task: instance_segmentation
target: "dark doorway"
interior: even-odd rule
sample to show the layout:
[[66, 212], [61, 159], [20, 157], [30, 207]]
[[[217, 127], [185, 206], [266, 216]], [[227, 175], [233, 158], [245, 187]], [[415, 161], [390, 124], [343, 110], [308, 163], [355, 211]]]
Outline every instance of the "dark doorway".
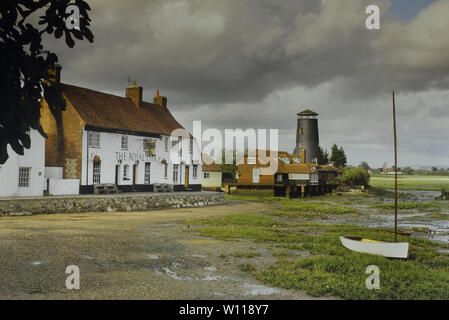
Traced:
[[133, 167], [133, 175], [132, 180], [133, 188], [135, 191], [135, 187], [137, 179], [137, 169], [138, 165], [136, 164], [134, 164]]

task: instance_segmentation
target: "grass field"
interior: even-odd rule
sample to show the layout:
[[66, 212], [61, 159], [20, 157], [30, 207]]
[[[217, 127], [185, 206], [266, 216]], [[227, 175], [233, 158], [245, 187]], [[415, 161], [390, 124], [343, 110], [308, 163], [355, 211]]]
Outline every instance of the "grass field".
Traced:
[[[398, 188], [401, 190], [418, 190], [439, 191], [443, 188], [449, 188], [449, 176], [434, 176], [412, 175], [398, 175]], [[394, 189], [394, 175], [372, 175], [370, 181], [370, 185], [377, 188], [390, 189]]]
[[[339, 236], [344, 235], [363, 236], [392, 242], [394, 235], [371, 228], [342, 224], [323, 224], [316, 221], [334, 216], [362, 214], [347, 205], [357, 197], [371, 205], [374, 195], [328, 196], [300, 199], [275, 198], [269, 193], [240, 193], [227, 196], [226, 198], [266, 203], [266, 209], [257, 214], [239, 213], [219, 218], [195, 220], [188, 221], [190, 232], [197, 232], [201, 235], [227, 241], [240, 241], [244, 239], [265, 244], [272, 252], [273, 262], [266, 264], [254, 263], [257, 254], [249, 248], [247, 252], [235, 252], [234, 256], [246, 258], [239, 267], [263, 282], [282, 288], [302, 290], [310, 295], [320, 297], [340, 297], [346, 299], [449, 299], [449, 245], [430, 241], [425, 239], [399, 237], [399, 241], [410, 241], [409, 260], [396, 260], [349, 251], [340, 244]], [[381, 286], [380, 290], [368, 290], [364, 284], [368, 275], [364, 272], [369, 265], [376, 265], [380, 268]], [[435, 203], [428, 204], [412, 204], [403, 209], [432, 207]], [[389, 205], [384, 205], [383, 209], [390, 209]]]

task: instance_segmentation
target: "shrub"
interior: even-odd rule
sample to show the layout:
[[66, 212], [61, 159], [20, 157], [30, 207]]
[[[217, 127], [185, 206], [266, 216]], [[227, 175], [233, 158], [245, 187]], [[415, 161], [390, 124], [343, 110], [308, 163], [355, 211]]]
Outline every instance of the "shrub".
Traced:
[[363, 168], [356, 168], [352, 167], [354, 168], [348, 168], [344, 170], [342, 178], [342, 182], [347, 185], [351, 186], [360, 185], [367, 186], [369, 182], [370, 176], [367, 170]]

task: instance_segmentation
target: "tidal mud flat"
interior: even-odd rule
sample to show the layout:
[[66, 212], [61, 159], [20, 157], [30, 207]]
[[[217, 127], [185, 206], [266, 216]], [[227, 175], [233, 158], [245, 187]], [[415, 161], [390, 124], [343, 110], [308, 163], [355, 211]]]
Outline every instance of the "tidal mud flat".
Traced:
[[[0, 256], [7, 257], [0, 266], [0, 299], [309, 299], [314, 298], [300, 291], [283, 289], [265, 284], [239, 268], [246, 258], [232, 255], [237, 251], [245, 251], [249, 247], [258, 252], [260, 264], [270, 260], [270, 251], [266, 249], [264, 244], [255, 244], [250, 241], [222, 241], [204, 238], [193, 232], [187, 232], [189, 228], [183, 221], [194, 218], [200, 219], [223, 216], [243, 211], [256, 213], [262, 211], [263, 205], [256, 203], [241, 203], [231, 202], [227, 205], [190, 209], [175, 209], [138, 212], [95, 213], [42, 215], [27, 217], [3, 217], [0, 221]], [[68, 290], [65, 286], [66, 275], [65, 270], [67, 265], [77, 265], [80, 270], [80, 290]]]
[[[384, 226], [390, 228], [392, 212], [390, 194], [349, 193], [301, 199], [274, 198], [271, 194], [257, 194], [233, 194], [227, 197], [227, 204], [222, 206], [145, 211], [63, 214], [10, 217], [0, 218], [0, 255], [8, 257], [0, 267], [3, 276], [0, 280], [0, 298], [7, 299], [421, 299], [449, 299], [449, 245], [444, 238], [430, 241], [430, 237], [444, 234], [429, 235], [426, 228], [438, 226], [442, 231], [447, 220], [448, 202], [432, 200], [432, 195], [418, 201], [408, 194], [401, 195], [399, 221], [402, 228], [408, 223], [414, 224], [416, 231], [411, 238], [399, 238], [411, 242], [409, 260], [401, 261], [354, 253], [344, 248], [338, 240], [341, 235], [362, 235], [391, 242], [392, 234], [379, 232]], [[76, 264], [80, 269], [81, 290], [67, 290], [65, 286], [65, 267]], [[366, 266], [378, 265], [382, 273], [381, 290], [366, 290]]]

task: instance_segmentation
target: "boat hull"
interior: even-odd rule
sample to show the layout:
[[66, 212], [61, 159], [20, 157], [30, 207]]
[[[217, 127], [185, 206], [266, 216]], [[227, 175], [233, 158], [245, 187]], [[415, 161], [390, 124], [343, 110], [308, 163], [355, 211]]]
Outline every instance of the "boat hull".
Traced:
[[352, 251], [371, 254], [376, 255], [393, 258], [400, 258], [404, 259], [408, 258], [408, 251], [409, 243], [405, 242], [399, 243], [395, 243], [376, 241], [362, 241], [362, 238], [350, 237], [340, 237], [341, 242], [343, 246]]

